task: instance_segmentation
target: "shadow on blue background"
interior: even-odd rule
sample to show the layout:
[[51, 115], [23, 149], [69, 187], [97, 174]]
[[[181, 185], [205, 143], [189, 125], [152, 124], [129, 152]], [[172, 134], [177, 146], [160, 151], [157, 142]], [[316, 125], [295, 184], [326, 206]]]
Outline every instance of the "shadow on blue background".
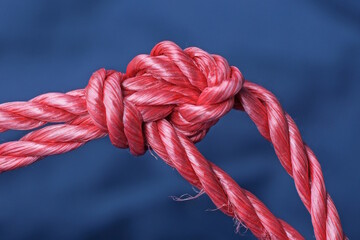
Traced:
[[[355, 1], [325, 0], [289, 2], [284, 0], [273, 3], [262, 1], [226, 1], [216, 3], [208, 1], [103, 1], [22, 1], [1, 0], [0, 5], [0, 102], [30, 99], [39, 94], [52, 91], [62, 92], [85, 87], [92, 72], [101, 67], [125, 70], [128, 62], [137, 54], [148, 53], [156, 43], [165, 39], [174, 41], [182, 47], [197, 46], [207, 51], [222, 55], [233, 65], [238, 66], [246, 78], [262, 85], [275, 93], [285, 108], [295, 119], [307, 143], [313, 148], [322, 165], [327, 187], [339, 211], [345, 232], [352, 239], [360, 239], [359, 218], [360, 214], [359, 169], [360, 69], [360, 3]], [[0, 239], [253, 239], [252, 233], [243, 229], [236, 235], [233, 220], [218, 211], [205, 211], [215, 208], [207, 196], [188, 202], [175, 202], [167, 196], [194, 193], [191, 186], [169, 167], [149, 154], [135, 159], [128, 151], [114, 148], [107, 138], [89, 144], [76, 151], [59, 156], [49, 157], [28, 167], [0, 175]], [[244, 113], [233, 111], [221, 120], [198, 146], [204, 155], [227, 171], [241, 186], [251, 191], [263, 201], [275, 215], [287, 221], [308, 239], [314, 239], [310, 217], [298, 197], [292, 180], [281, 167], [270, 144], [261, 138], [255, 127]], [[0, 134], [0, 142], [18, 139], [23, 132]]]

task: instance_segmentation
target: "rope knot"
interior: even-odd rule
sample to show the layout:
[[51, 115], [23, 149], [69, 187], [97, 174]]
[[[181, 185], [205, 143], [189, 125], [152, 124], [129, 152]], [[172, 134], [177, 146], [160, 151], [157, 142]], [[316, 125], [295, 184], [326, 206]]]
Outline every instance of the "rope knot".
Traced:
[[212, 55], [198, 48], [192, 47], [183, 50], [173, 42], [165, 41], [156, 45], [149, 55], [142, 54], [135, 57], [129, 64], [125, 74], [114, 71], [99, 70], [93, 74], [86, 89], [88, 111], [92, 119], [99, 128], [108, 132], [111, 140], [114, 145], [121, 148], [129, 147], [131, 152], [135, 155], [142, 155], [145, 151], [145, 143], [142, 128], [143, 123], [153, 122], [166, 118], [178, 130], [195, 142], [199, 141], [204, 138], [209, 129], [234, 106], [234, 97], [241, 89], [244, 79], [238, 68], [229, 65], [225, 59], [218, 55]]

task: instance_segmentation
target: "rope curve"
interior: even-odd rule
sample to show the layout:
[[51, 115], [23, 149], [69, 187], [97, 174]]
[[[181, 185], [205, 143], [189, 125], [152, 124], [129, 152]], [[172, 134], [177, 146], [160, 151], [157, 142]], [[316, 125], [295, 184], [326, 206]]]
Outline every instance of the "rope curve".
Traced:
[[[34, 98], [27, 102], [12, 102], [0, 104], [0, 132], [11, 130], [30, 130], [42, 127], [27, 134], [19, 140], [0, 144], [0, 173], [28, 165], [46, 156], [64, 153], [78, 148], [87, 142], [108, 135], [113, 145], [119, 148], [129, 148], [131, 153], [136, 156], [144, 154], [148, 146], [153, 150], [169, 165], [177, 170], [188, 182], [208, 195], [218, 209], [247, 226], [258, 239], [304, 239], [297, 231], [284, 221], [275, 217], [260, 200], [246, 190], [241, 188], [228, 174], [205, 158], [196, 148], [195, 143], [201, 141], [213, 125], [232, 109], [245, 111], [256, 125], [261, 135], [271, 142], [282, 165], [294, 181], [298, 194], [311, 216], [315, 236], [317, 240], [333, 239], [340, 240], [347, 239], [343, 232], [339, 216], [334, 204], [326, 189], [320, 164], [312, 151], [303, 141], [295, 122], [283, 109], [274, 95], [259, 85], [246, 81], [238, 68], [229, 65], [223, 57], [208, 53], [196, 47], [191, 47], [183, 50], [171, 41], [164, 41], [157, 44], [148, 55], [142, 54], [135, 57], [128, 65], [125, 73], [109, 70], [101, 69], [93, 73], [86, 88], [64, 93], [47, 93]], [[52, 125], [45, 126], [49, 123], [57, 123]]]

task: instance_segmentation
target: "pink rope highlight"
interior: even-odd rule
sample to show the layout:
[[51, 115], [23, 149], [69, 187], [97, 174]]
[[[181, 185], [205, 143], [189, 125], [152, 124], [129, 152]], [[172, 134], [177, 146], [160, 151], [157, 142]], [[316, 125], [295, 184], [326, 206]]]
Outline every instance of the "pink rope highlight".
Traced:
[[[167, 164], [174, 168], [191, 184], [209, 196], [217, 208], [248, 227], [258, 239], [304, 239], [299, 233], [284, 221], [274, 216], [261, 201], [248, 191], [242, 188], [226, 173], [208, 160], [199, 152], [194, 143], [201, 141], [212, 126], [223, 116], [233, 108], [245, 111], [256, 125], [261, 135], [273, 144], [276, 153], [281, 163], [287, 172], [294, 180], [299, 196], [310, 214], [316, 239], [345, 239], [338, 213], [332, 200], [326, 190], [321, 167], [315, 155], [303, 141], [299, 131], [293, 120], [283, 109], [274, 95], [260, 86], [245, 80], [238, 68], [229, 65], [223, 57], [207, 53], [199, 48], [191, 47], [183, 50], [172, 42], [166, 41], [157, 44], [148, 55], [138, 55], [129, 64], [125, 73], [109, 70], [101, 69], [92, 74], [87, 88], [64, 93], [49, 93], [41, 95], [27, 102], [8, 102], [0, 105], [0, 132], [11, 130], [30, 130], [42, 127], [29, 133], [18, 141], [7, 142], [0, 145], [0, 172], [7, 171], [26, 166], [46, 156], [68, 152], [77, 148], [89, 141], [108, 135], [113, 145], [120, 148], [129, 148], [132, 155], [143, 155], [148, 147], [155, 151]], [[48, 123], [57, 123], [52, 125], [44, 126]]]

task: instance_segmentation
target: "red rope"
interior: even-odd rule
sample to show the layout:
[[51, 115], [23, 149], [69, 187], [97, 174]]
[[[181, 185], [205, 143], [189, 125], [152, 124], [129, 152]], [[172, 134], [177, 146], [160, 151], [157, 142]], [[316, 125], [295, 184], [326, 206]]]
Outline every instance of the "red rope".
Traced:
[[220, 210], [247, 226], [255, 236], [261, 239], [304, 239], [298, 232], [282, 220], [275, 217], [258, 198], [249, 192], [241, 188], [231, 177], [218, 167], [204, 158], [194, 144], [204, 138], [208, 130], [223, 116], [233, 108], [243, 110], [249, 115], [264, 138], [271, 142], [282, 165], [294, 180], [296, 188], [303, 203], [310, 213], [316, 239], [346, 239], [334, 204], [326, 190], [320, 165], [312, 150], [303, 142], [300, 133], [293, 120], [283, 109], [273, 94], [260, 86], [245, 80], [237, 68], [229, 65], [225, 59], [217, 55], [211, 55], [200, 49], [193, 47], [183, 50], [173, 43], [166, 41], [156, 45], [149, 55], [139, 55], [130, 62], [125, 73], [100, 69], [93, 74], [86, 88], [65, 93], [48, 93], [37, 97], [27, 102], [13, 102], [0, 104], [0, 132], [11, 130], [29, 130], [51, 123], [58, 123], [29, 133], [18, 141], [4, 143], [0, 145], [0, 172], [7, 171], [28, 165], [45, 156], [64, 153], [77, 148], [89, 141], [103, 137], [108, 134], [113, 145], [120, 148], [129, 148], [133, 155], [143, 155], [147, 146], [154, 150], [166, 163], [175, 168], [191, 184], [206, 193]]

